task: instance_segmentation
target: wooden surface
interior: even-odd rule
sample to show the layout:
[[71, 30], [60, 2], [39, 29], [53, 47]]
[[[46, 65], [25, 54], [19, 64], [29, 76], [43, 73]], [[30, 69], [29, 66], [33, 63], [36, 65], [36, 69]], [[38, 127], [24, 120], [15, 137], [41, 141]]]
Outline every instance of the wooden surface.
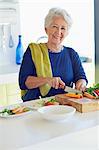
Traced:
[[60, 102], [60, 104], [72, 106], [76, 108], [76, 110], [82, 113], [82, 112], [86, 112], [95, 111], [99, 110], [99, 99], [93, 100], [95, 99], [89, 99], [85, 97], [78, 99], [66, 97], [66, 95], [64, 94], [58, 94], [60, 95], [56, 95], [55, 98], [56, 100]]

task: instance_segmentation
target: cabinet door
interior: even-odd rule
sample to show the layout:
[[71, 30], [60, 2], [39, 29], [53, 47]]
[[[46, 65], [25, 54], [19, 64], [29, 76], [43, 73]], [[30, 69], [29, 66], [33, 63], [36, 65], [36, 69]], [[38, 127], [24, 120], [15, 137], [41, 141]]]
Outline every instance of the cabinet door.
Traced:
[[19, 96], [20, 92], [20, 89], [18, 83], [14, 83], [10, 84], [6, 84], [7, 95], [9, 96], [10, 95], [18, 94]]
[[0, 85], [0, 106], [4, 106], [7, 105], [6, 90], [6, 85], [4, 84], [5, 85]]
[[7, 101], [8, 105], [19, 103], [20, 103], [20, 100], [22, 103], [20, 89], [18, 83], [13, 83], [11, 84], [6, 84], [7, 97]]
[[22, 103], [24, 101], [21, 100], [20, 93], [19, 95], [17, 94], [15, 95], [13, 95], [7, 96], [8, 105], [17, 104], [18, 103]]

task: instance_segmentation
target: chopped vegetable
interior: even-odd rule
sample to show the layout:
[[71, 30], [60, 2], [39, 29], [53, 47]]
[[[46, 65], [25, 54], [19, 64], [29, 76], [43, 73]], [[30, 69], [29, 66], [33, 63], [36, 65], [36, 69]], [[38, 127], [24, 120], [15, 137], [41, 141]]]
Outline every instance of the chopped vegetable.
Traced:
[[83, 95], [88, 98], [91, 99], [96, 99], [96, 97], [92, 95], [87, 92], [86, 93], [85, 91]]
[[59, 105], [59, 101], [58, 103], [57, 100], [52, 98], [53, 99], [51, 99], [47, 101], [45, 101], [44, 106], [55, 105]]
[[78, 98], [79, 99], [83, 97], [83, 95], [82, 94], [74, 93], [66, 93], [65, 95], [68, 97], [74, 98]]
[[99, 89], [97, 89], [93, 91], [97, 94], [98, 97], [99, 95]]
[[99, 83], [96, 84], [92, 86], [94, 87], [90, 87], [86, 89], [86, 92], [95, 97], [95, 98], [99, 98]]
[[29, 107], [21, 106], [17, 106], [19, 107], [16, 107], [12, 109], [6, 108], [1, 111], [0, 114], [5, 116], [9, 115], [13, 115], [18, 114], [25, 112], [30, 111]]

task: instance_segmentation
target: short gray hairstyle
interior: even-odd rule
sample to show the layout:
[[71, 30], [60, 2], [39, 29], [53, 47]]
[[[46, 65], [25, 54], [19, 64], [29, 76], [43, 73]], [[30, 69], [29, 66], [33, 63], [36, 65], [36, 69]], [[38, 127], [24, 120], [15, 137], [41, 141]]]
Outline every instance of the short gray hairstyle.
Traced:
[[67, 13], [65, 9], [59, 8], [51, 8], [48, 13], [46, 17], [45, 18], [45, 25], [44, 23], [45, 28], [49, 26], [51, 23], [53, 19], [53, 17], [58, 16], [59, 16], [63, 17], [67, 24], [68, 24], [68, 28], [69, 30], [72, 24], [72, 21], [71, 16]]

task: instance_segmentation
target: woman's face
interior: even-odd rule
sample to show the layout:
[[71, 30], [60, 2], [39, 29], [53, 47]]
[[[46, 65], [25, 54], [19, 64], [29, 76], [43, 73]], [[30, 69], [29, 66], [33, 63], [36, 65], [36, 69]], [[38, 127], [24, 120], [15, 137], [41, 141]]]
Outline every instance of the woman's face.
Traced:
[[68, 29], [67, 24], [63, 18], [59, 16], [55, 17], [54, 17], [50, 25], [49, 24], [49, 28], [48, 26], [45, 30], [48, 36], [48, 42], [58, 45], [61, 44], [61, 43], [64, 39], [68, 33]]

